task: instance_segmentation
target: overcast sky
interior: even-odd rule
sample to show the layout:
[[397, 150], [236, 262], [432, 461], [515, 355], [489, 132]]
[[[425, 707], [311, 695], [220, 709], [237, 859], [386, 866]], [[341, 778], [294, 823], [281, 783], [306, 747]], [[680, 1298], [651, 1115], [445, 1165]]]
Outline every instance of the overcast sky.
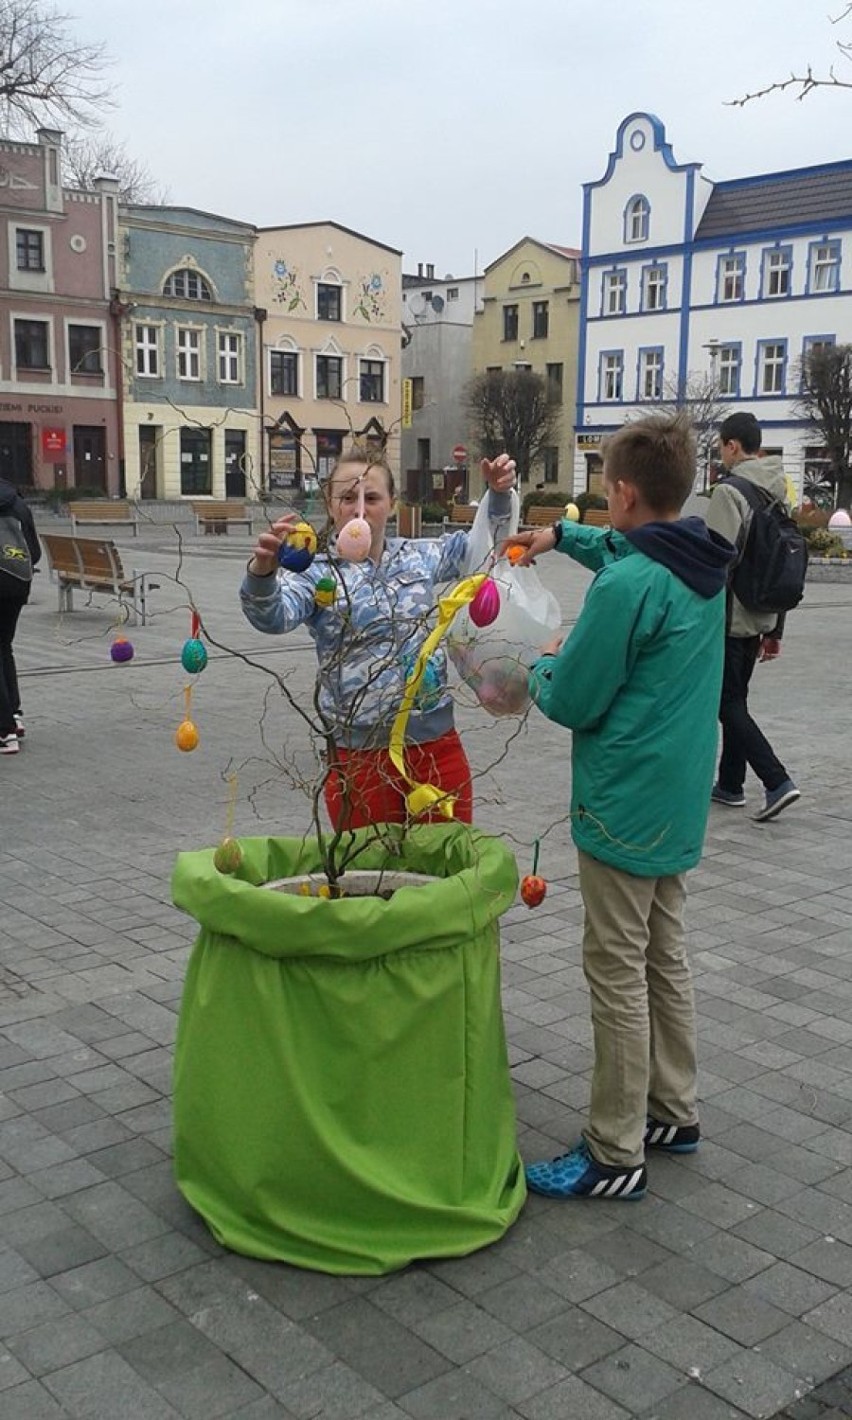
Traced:
[[403, 251], [406, 271], [431, 261], [439, 274], [472, 275], [526, 234], [565, 245], [580, 245], [581, 183], [601, 177], [621, 118], [638, 109], [660, 117], [678, 162], [695, 161], [715, 180], [852, 157], [852, 91], [818, 92], [801, 102], [784, 93], [738, 108], [724, 102], [806, 65], [827, 71], [833, 61], [852, 80], [852, 63], [836, 54], [837, 38], [852, 39], [852, 22], [831, 26], [845, 0], [768, 0], [427, 0], [71, 0], [72, 29], [79, 39], [103, 41], [112, 57], [118, 104], [108, 125], [168, 190], [169, 200], [263, 225], [333, 219]]

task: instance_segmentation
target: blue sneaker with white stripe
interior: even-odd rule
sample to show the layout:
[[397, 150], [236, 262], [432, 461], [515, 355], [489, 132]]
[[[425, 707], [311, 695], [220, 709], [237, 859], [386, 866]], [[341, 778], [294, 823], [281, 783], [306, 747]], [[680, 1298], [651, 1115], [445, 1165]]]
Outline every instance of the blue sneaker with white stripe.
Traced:
[[592, 1156], [586, 1143], [582, 1141], [574, 1150], [550, 1161], [527, 1165], [525, 1172], [528, 1186], [532, 1192], [551, 1198], [583, 1197], [634, 1201], [644, 1197], [647, 1185], [647, 1173], [644, 1165], [628, 1168], [599, 1164]]

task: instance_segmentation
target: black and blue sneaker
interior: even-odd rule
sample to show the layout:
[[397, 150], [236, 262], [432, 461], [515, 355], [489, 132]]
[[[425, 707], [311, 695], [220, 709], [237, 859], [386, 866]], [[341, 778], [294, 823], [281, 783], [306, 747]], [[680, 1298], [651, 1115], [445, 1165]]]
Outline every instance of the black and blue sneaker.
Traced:
[[550, 1161], [528, 1165], [525, 1170], [527, 1183], [531, 1191], [552, 1198], [588, 1197], [631, 1201], [643, 1198], [647, 1188], [647, 1174], [644, 1165], [626, 1168], [599, 1164], [592, 1156], [586, 1143], [582, 1141], [574, 1150]]
[[645, 1148], [654, 1148], [672, 1153], [692, 1153], [697, 1150], [700, 1139], [700, 1129], [698, 1123], [686, 1125], [671, 1125], [648, 1117], [644, 1138]]

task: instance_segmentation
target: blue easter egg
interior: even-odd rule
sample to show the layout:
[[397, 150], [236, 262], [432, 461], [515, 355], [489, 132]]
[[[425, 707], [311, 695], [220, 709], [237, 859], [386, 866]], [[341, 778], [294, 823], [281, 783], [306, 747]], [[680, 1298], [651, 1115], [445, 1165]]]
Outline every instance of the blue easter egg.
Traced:
[[294, 546], [285, 542], [279, 548], [277, 556], [280, 566], [285, 569], [299, 573], [307, 569], [313, 560], [314, 554], [303, 547]]

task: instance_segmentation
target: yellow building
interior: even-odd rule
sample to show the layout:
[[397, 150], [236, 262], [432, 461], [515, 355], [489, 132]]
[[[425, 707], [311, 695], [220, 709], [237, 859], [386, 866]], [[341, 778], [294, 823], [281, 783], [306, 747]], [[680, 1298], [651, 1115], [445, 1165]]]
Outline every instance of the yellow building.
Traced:
[[272, 489], [312, 490], [328, 472], [338, 454], [357, 438], [385, 443], [392, 466], [398, 468], [400, 436], [401, 252], [330, 221], [259, 229], [255, 251], [255, 291], [261, 348], [259, 406], [265, 437], [263, 452], [264, 482]]
[[[474, 316], [473, 343], [473, 374], [494, 370], [528, 369], [546, 379], [550, 396], [562, 411], [554, 443], [544, 449], [530, 472], [530, 486], [542, 482], [570, 493], [573, 488], [574, 428], [576, 396], [580, 282], [580, 251], [525, 237], [485, 268], [483, 308]], [[471, 448], [477, 447], [474, 432], [470, 431]]]

